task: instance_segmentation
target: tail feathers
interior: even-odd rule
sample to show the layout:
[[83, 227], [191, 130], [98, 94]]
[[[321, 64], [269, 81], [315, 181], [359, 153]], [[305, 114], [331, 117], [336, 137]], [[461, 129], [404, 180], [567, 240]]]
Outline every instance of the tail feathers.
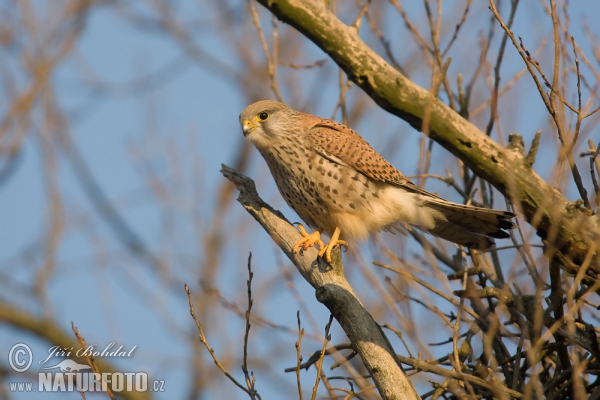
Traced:
[[437, 221], [436, 226], [428, 231], [431, 234], [452, 242], [469, 248], [482, 251], [488, 249], [494, 245], [494, 241], [490, 237], [476, 233], [451, 223], [443, 221]]
[[446, 220], [436, 220], [436, 226], [428, 231], [435, 235], [458, 244], [480, 250], [485, 250], [492, 246], [495, 242], [490, 238], [506, 238], [510, 237], [509, 233], [504, 230], [515, 228], [515, 224], [509, 220], [516, 216], [512, 212], [488, 209], [484, 208], [464, 205], [443, 201], [436, 201], [432, 202], [428, 201], [424, 205], [435, 210], [444, 215]]

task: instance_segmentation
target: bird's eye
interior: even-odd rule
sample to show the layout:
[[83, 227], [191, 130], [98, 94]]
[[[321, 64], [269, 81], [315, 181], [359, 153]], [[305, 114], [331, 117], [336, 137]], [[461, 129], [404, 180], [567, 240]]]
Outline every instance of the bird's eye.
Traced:
[[267, 112], [263, 112], [258, 115], [259, 120], [264, 121], [266, 121], [268, 119], [269, 115]]

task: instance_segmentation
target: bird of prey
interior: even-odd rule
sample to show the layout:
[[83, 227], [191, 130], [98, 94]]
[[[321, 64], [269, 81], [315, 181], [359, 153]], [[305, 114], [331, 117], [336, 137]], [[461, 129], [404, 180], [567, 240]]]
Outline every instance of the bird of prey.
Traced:
[[[265, 100], [249, 105], [239, 116], [244, 136], [256, 147], [265, 160], [283, 198], [302, 220], [317, 231], [310, 234], [299, 224], [299, 229], [304, 237], [293, 246], [295, 252], [318, 244], [320, 250], [318, 255], [330, 262], [332, 248], [337, 244], [347, 246], [346, 240], [363, 240], [374, 232], [416, 228], [460, 245], [479, 250], [489, 249], [494, 243], [493, 238], [506, 238], [510, 235], [504, 230], [513, 228], [514, 224], [509, 220], [516, 215], [510, 212], [453, 203], [416, 186], [378, 153], [356, 132], [340, 123], [297, 111], [280, 102]], [[330, 236], [330, 242], [326, 247], [319, 237], [324, 232]]]

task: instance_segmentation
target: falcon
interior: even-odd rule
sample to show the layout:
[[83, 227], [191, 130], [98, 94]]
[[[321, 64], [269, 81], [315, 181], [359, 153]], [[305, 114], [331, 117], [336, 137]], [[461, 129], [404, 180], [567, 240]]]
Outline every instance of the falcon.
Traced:
[[[297, 111], [280, 102], [264, 100], [252, 104], [242, 111], [239, 118], [244, 136], [256, 147], [266, 162], [280, 193], [288, 204], [306, 224], [316, 230], [309, 234], [300, 223], [298, 227], [303, 237], [293, 248], [295, 252], [316, 245], [320, 248], [319, 255], [330, 262], [332, 248], [336, 245], [348, 246], [347, 240], [364, 240], [371, 234], [382, 230], [393, 231], [416, 228], [460, 245], [477, 250], [486, 250], [494, 245], [493, 238], [506, 238], [510, 236], [507, 230], [515, 226], [510, 220], [516, 215], [510, 212], [454, 203], [417, 187], [378, 153], [355, 131], [340, 123]], [[320, 239], [322, 232], [331, 237], [327, 246]]]

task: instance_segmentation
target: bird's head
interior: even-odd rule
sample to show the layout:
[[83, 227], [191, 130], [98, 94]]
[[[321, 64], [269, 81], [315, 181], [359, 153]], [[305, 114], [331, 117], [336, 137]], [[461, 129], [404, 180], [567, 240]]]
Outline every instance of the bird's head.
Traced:
[[244, 136], [258, 148], [263, 149], [267, 148], [283, 137], [289, 135], [290, 126], [294, 126], [294, 123], [299, 113], [282, 103], [275, 101], [267, 100], [263, 100], [250, 105], [243, 110], [239, 117], [240, 122]]

